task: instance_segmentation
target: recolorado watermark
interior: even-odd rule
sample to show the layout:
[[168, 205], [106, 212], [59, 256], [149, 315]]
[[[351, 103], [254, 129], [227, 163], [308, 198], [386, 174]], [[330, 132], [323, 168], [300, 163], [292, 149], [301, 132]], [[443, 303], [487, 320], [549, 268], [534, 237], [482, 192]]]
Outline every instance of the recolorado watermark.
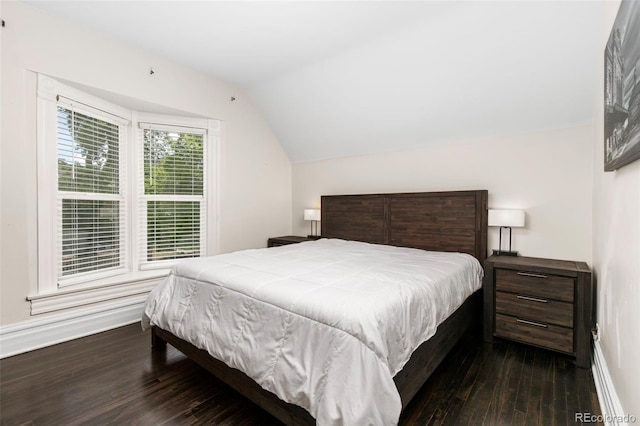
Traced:
[[630, 414], [611, 416], [613, 415], [598, 415], [587, 412], [581, 413], [574, 413], [574, 422], [590, 423], [594, 423], [617, 424], [621, 423], [623, 424], [636, 423], [637, 420], [635, 416]]

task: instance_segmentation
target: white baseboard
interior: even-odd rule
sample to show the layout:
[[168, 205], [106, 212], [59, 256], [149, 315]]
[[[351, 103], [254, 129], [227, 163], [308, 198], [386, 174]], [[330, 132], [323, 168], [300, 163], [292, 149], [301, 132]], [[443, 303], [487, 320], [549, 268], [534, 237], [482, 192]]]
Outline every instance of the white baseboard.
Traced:
[[622, 426], [629, 425], [630, 421], [629, 415], [624, 411], [615, 389], [599, 340], [594, 340], [594, 359], [592, 369], [595, 385], [602, 413], [602, 417], [601, 421], [607, 425], [611, 425]]
[[108, 330], [140, 321], [145, 301], [146, 294], [109, 303], [96, 305], [82, 309], [58, 314], [39, 319], [29, 320], [0, 328], [0, 359], [63, 342]]

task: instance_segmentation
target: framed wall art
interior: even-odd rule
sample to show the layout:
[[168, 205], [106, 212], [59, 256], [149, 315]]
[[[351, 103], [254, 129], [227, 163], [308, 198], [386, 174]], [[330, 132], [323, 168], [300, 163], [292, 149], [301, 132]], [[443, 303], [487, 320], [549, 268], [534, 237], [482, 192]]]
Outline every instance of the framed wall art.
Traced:
[[605, 98], [604, 171], [613, 171], [634, 161], [640, 159], [640, 2], [634, 1], [622, 1], [614, 25], [605, 49]]

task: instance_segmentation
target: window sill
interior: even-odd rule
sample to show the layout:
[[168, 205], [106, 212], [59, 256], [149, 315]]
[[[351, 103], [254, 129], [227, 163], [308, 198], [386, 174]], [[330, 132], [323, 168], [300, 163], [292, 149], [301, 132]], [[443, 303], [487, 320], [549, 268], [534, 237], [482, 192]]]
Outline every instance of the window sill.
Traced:
[[88, 305], [125, 297], [140, 295], [145, 295], [159, 283], [168, 274], [169, 269], [145, 271], [118, 277], [113, 277], [97, 282], [93, 282], [91, 286], [78, 287], [71, 289], [62, 289], [51, 293], [28, 296], [27, 300], [31, 302], [31, 315], [35, 315]]

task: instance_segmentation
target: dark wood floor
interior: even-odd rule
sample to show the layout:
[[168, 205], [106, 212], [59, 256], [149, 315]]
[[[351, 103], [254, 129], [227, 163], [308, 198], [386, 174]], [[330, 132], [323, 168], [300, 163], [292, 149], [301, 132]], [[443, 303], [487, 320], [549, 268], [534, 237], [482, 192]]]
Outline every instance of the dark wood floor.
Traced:
[[[143, 333], [136, 324], [9, 358], [0, 361], [0, 417], [2, 425], [78, 425], [123, 424], [156, 425], [164, 424], [279, 425], [275, 419], [211, 376], [170, 346], [164, 354], [151, 351], [149, 332]], [[492, 345], [484, 344], [471, 332], [452, 352], [406, 409], [401, 419], [401, 425], [443, 424], [448, 425], [517, 425], [524, 424], [553, 425], [574, 424], [574, 412], [600, 413], [590, 370], [576, 369], [570, 358], [542, 350], [500, 340]]]

